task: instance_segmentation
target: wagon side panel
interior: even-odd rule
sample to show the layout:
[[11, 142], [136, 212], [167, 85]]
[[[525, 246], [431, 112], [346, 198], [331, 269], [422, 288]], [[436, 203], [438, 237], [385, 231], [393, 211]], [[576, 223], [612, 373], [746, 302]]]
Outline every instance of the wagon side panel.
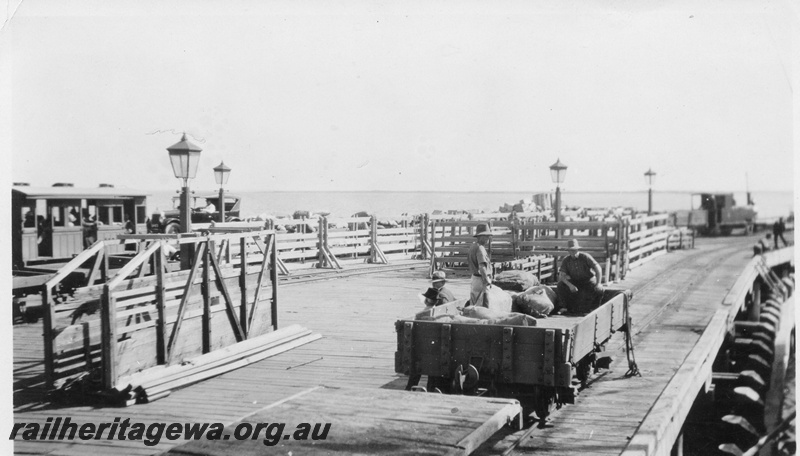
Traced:
[[574, 327], [574, 348], [572, 352], [570, 362], [575, 363], [582, 359], [585, 356], [594, 351], [596, 314], [592, 313], [587, 316], [576, 323]]

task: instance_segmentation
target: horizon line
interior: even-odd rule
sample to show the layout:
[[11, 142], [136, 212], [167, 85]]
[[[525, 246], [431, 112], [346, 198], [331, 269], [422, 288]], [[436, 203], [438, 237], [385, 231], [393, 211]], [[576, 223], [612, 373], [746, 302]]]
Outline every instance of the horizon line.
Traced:
[[[491, 193], [526, 193], [535, 194], [554, 193], [554, 190], [544, 191], [520, 190], [485, 190], [481, 191], [463, 190], [376, 190], [378, 189], [364, 190], [279, 190], [257, 189], [227, 189], [224, 191], [233, 193], [250, 192], [291, 193], [318, 193], [322, 192], [327, 193], [461, 193], [468, 194]], [[747, 193], [747, 190], [719, 190], [715, 191], [695, 190], [654, 190], [653, 194], [662, 193], [683, 193], [690, 194], [713, 193]], [[572, 191], [562, 190], [561, 193], [646, 193], [649, 191], [645, 190], [574, 190]], [[776, 193], [780, 192], [787, 193], [794, 193], [794, 189], [786, 190], [751, 190], [750, 193]], [[213, 189], [211, 190], [199, 188], [191, 191], [204, 192], [218, 191], [220, 189]], [[179, 191], [178, 190], [158, 189], [149, 189], [150, 191], [167, 192]]]

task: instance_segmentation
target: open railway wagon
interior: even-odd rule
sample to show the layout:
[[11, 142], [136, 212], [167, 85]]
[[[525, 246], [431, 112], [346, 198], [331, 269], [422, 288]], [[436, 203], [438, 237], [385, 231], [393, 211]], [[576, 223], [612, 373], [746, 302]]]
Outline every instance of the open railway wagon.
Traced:
[[[544, 419], [554, 407], [574, 402], [581, 384], [585, 385], [594, 370], [608, 366], [609, 358], [601, 355], [605, 345], [615, 332], [631, 327], [627, 309], [632, 296], [630, 290], [606, 289], [600, 306], [588, 314], [554, 315], [536, 321], [536, 326], [521, 326], [434, 321], [437, 316], [459, 314], [458, 308], [465, 305], [465, 300], [459, 300], [421, 312], [411, 319], [396, 321], [397, 349], [395, 356], [395, 371], [409, 376], [408, 389], [414, 389], [422, 374], [428, 377], [427, 390], [447, 393], [484, 394], [518, 399], [529, 410], [535, 411], [540, 420]], [[636, 368], [629, 350], [629, 363], [632, 372]]]

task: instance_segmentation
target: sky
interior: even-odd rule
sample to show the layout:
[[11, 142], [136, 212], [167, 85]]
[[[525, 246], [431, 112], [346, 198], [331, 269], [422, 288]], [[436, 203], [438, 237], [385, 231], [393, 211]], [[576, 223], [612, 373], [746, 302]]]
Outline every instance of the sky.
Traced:
[[179, 141], [182, 132], [203, 149], [197, 178], [189, 184], [196, 189], [215, 189], [212, 168], [222, 161], [232, 169], [228, 187], [233, 190], [332, 191], [527, 191], [553, 188], [548, 167], [559, 159], [568, 166], [565, 191], [633, 191], [646, 189], [644, 171], [656, 171], [655, 189], [701, 191], [792, 190], [797, 107], [793, 92], [800, 55], [791, 43], [798, 38], [798, 6], [784, 1], [463, 1], [399, 2], [377, 1], [89, 1], [7, 0], [0, 73], [4, 97], [2, 144], [10, 157], [9, 179], [42, 186], [64, 181], [87, 187], [109, 182], [119, 187], [153, 190], [178, 189], [181, 182], [172, 175], [166, 148]]

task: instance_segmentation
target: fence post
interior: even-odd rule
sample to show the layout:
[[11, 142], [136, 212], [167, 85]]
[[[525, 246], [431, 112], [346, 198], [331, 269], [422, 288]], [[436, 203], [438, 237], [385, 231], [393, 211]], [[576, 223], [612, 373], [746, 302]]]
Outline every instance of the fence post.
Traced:
[[614, 242], [616, 243], [615, 254], [615, 272], [614, 281], [615, 283], [619, 282], [620, 278], [621, 254], [621, 245], [622, 233], [621, 235], [622, 219], [620, 218], [616, 218], [616, 222], [614, 237]]
[[277, 237], [274, 231], [270, 236], [270, 242], [265, 243], [267, 252], [271, 246], [270, 280], [271, 280], [272, 295], [271, 310], [271, 315], [273, 330], [278, 330], [278, 312], [277, 308], [278, 304], [278, 266]]
[[426, 232], [426, 228], [424, 214], [417, 214], [418, 228], [418, 242], [420, 250], [420, 259], [427, 259], [425, 245]]
[[243, 235], [240, 239], [240, 265], [241, 267], [239, 281], [240, 292], [241, 294], [239, 322], [243, 332], [242, 337], [247, 340], [250, 329], [248, 325], [248, 309], [247, 270], [248, 262], [247, 241], [247, 237]]
[[512, 242], [512, 258], [515, 260], [520, 258], [519, 249], [519, 220], [516, 218], [512, 218], [511, 222]]
[[155, 271], [157, 279], [156, 290], [156, 306], [157, 314], [156, 335], [157, 357], [157, 363], [160, 365], [166, 364], [167, 360], [167, 333], [166, 335], [165, 287], [163, 246], [163, 242], [159, 241], [162, 245], [155, 254]]
[[376, 219], [374, 215], [370, 215], [370, 252], [369, 263], [377, 263], [377, 232]]
[[43, 318], [43, 328], [45, 372], [46, 382], [47, 389], [53, 388], [55, 380], [55, 362], [54, 357], [55, 349], [54, 345], [56, 336], [53, 330], [55, 319], [55, 312], [51, 288], [46, 283], [42, 292]]
[[109, 390], [113, 388], [116, 380], [117, 364], [116, 309], [116, 301], [111, 295], [111, 291], [107, 282], [103, 287], [103, 292], [101, 302], [101, 355], [103, 371], [103, 383], [104, 389]]
[[431, 264], [430, 265], [429, 272], [431, 276], [436, 270], [435, 240], [436, 234], [436, 221], [435, 219], [431, 221], [430, 228], [430, 236], [431, 256], [430, 260]]
[[624, 243], [623, 244], [623, 257], [622, 278], [624, 279], [629, 269], [630, 240], [629, 240], [631, 232], [631, 222], [629, 218], [624, 219], [623, 228]]
[[537, 280], [540, 284], [541, 282], [541, 277], [542, 273], [541, 268], [542, 268], [541, 263], [541, 258], [540, 258], [536, 260], [537, 262]]
[[325, 229], [328, 224], [324, 223], [325, 217], [321, 216], [318, 221], [318, 234], [317, 251], [318, 249], [317, 257], [318, 261], [316, 267], [318, 268], [322, 268], [326, 266], [326, 262], [325, 257], [323, 251], [325, 247]]
[[207, 353], [211, 351], [211, 323], [210, 282], [210, 255], [214, 254], [215, 245], [213, 241], [207, 241], [207, 245], [203, 259], [198, 258], [197, 261], [203, 261], [203, 275], [201, 289], [202, 289], [203, 303], [202, 326], [202, 353]]

